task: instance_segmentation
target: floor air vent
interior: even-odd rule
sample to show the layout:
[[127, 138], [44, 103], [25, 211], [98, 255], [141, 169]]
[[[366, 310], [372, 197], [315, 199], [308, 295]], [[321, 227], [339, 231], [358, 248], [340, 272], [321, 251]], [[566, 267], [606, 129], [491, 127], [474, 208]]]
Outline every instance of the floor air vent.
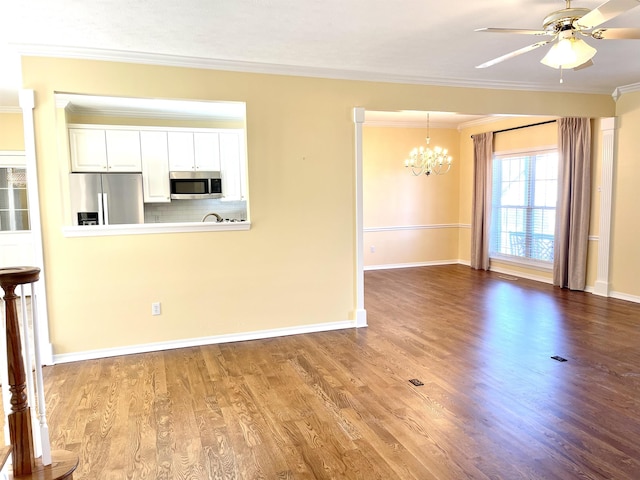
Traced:
[[420, 380], [416, 379], [410, 379], [409, 382], [415, 386], [423, 386], [424, 384]]
[[507, 275], [501, 274], [497, 277], [507, 280], [512, 281], [517, 281], [518, 279], [518, 277]]
[[568, 360], [560, 356], [555, 356], [549, 357], [557, 361], [561, 362], [565, 362]]

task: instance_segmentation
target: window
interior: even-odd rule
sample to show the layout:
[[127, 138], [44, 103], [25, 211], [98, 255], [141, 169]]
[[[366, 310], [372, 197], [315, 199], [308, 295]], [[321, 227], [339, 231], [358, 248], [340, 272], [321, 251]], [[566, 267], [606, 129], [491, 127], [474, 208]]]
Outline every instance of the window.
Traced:
[[30, 230], [27, 196], [26, 169], [18, 167], [0, 167], [0, 231], [11, 231]]
[[498, 154], [494, 156], [493, 165], [492, 213], [490, 232], [490, 257], [494, 258], [499, 257], [549, 263], [553, 261], [553, 253], [557, 191], [558, 157], [556, 148], [515, 154]]

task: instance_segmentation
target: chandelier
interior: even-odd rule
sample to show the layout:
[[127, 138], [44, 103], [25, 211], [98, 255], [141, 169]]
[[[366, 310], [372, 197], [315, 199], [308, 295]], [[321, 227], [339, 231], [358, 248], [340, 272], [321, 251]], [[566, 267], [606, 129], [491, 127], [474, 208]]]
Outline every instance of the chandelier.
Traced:
[[426, 148], [422, 146], [413, 149], [409, 154], [409, 158], [404, 161], [405, 167], [410, 168], [413, 175], [418, 176], [422, 174], [429, 175], [434, 174], [439, 175], [446, 174], [450, 169], [452, 161], [452, 157], [448, 154], [448, 150], [437, 146], [432, 149], [430, 146], [430, 134], [429, 113], [427, 113], [427, 129]]

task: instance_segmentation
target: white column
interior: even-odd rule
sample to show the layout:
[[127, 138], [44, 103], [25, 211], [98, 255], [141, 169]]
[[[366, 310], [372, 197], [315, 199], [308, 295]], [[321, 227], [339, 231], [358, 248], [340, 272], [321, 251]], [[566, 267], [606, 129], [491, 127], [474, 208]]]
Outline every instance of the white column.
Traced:
[[19, 95], [19, 102], [22, 110], [26, 164], [30, 224], [34, 246], [34, 257], [36, 265], [41, 269], [40, 275], [41, 293], [38, 297], [38, 310], [40, 314], [40, 326], [39, 335], [41, 349], [40, 353], [43, 364], [48, 365], [53, 364], [52, 346], [50, 342], [47, 313], [45, 273], [43, 255], [43, 249], [41, 219], [39, 204], [39, 194], [36, 157], [33, 109], [35, 105], [35, 96], [33, 90], [20, 90]]
[[615, 116], [601, 119], [602, 155], [600, 195], [600, 207], [599, 230], [597, 274], [593, 293], [600, 296], [609, 296], [610, 287], [609, 281], [610, 248], [612, 205], [613, 175], [614, 163], [615, 127]]
[[364, 248], [363, 237], [364, 233], [363, 220], [363, 154], [362, 145], [363, 125], [365, 118], [365, 109], [357, 106], [354, 110], [355, 138], [355, 171], [356, 221], [356, 308], [356, 327], [367, 327], [367, 315], [364, 306]]

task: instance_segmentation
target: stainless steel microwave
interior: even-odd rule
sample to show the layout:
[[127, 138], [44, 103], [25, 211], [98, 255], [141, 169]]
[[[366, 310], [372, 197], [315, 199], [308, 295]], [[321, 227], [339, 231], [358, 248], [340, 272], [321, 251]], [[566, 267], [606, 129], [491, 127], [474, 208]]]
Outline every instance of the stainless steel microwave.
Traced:
[[202, 171], [184, 172], [174, 171], [170, 173], [170, 183], [171, 199], [210, 199], [222, 197], [222, 191], [221, 176], [219, 171]]

